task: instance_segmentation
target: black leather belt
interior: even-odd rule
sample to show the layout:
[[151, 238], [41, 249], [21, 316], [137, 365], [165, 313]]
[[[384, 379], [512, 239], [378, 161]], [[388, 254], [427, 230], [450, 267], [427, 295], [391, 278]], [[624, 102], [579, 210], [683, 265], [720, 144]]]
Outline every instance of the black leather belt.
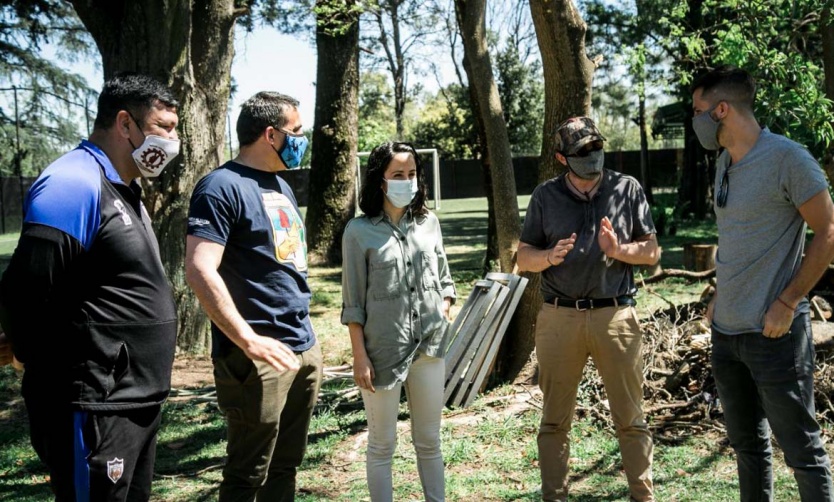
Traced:
[[581, 311], [592, 309], [614, 307], [622, 305], [633, 306], [637, 304], [632, 296], [626, 295], [613, 298], [589, 299], [573, 299], [555, 298], [546, 301], [559, 307], [569, 307]]

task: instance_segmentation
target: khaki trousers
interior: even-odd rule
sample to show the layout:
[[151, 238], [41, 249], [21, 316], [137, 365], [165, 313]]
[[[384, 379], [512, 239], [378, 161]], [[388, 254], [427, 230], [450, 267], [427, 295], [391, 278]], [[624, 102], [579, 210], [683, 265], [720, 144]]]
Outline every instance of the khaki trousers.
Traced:
[[609, 402], [631, 495], [637, 501], [653, 501], [651, 472], [653, 444], [642, 410], [643, 383], [641, 350], [642, 346], [641, 333], [635, 309], [630, 306], [612, 307], [581, 311], [545, 303], [538, 315], [536, 327], [536, 349], [539, 366], [539, 384], [543, 393], [543, 412], [538, 438], [539, 459], [542, 481], [542, 497], [544, 501], [566, 501], [568, 494], [568, 462], [570, 457], [569, 434], [575, 409], [578, 387], [588, 356], [592, 357], [603, 381]]

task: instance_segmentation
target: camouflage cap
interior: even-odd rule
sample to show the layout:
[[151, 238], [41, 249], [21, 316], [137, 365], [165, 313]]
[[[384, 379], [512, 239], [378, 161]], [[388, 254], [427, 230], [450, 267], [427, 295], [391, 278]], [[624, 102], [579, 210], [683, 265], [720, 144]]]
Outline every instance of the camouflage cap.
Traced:
[[605, 141], [605, 137], [600, 132], [590, 117], [579, 116], [567, 119], [558, 126], [555, 137], [556, 149], [564, 155], [573, 155], [587, 144], [593, 141]]

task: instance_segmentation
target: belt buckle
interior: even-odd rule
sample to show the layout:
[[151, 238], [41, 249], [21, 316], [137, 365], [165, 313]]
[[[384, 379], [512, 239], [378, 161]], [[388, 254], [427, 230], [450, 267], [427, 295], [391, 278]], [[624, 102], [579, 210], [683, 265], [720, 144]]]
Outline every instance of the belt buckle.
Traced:
[[[580, 300], [576, 300], [576, 302], [575, 307], [577, 311], [585, 311], [591, 309], [593, 309], [593, 300], [591, 299], [578, 299]], [[586, 306], [582, 307], [584, 301]]]

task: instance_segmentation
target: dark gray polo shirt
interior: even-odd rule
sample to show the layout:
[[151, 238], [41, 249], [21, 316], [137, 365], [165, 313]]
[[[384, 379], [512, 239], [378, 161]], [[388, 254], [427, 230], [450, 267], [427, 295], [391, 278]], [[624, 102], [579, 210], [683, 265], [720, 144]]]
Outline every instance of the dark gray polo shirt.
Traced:
[[598, 243], [600, 221], [606, 215], [611, 222], [622, 244], [656, 232], [642, 186], [632, 177], [606, 169], [600, 187], [590, 202], [575, 195], [568, 186], [564, 175], [547, 181], [537, 187], [533, 193], [527, 211], [520, 241], [540, 249], [552, 248], [559, 240], [567, 238], [573, 233], [578, 234], [574, 249], [567, 254], [563, 263], [542, 271], [541, 287], [544, 298], [549, 301], [556, 297], [570, 299], [600, 299], [634, 294], [636, 290], [631, 265], [607, 258]]

